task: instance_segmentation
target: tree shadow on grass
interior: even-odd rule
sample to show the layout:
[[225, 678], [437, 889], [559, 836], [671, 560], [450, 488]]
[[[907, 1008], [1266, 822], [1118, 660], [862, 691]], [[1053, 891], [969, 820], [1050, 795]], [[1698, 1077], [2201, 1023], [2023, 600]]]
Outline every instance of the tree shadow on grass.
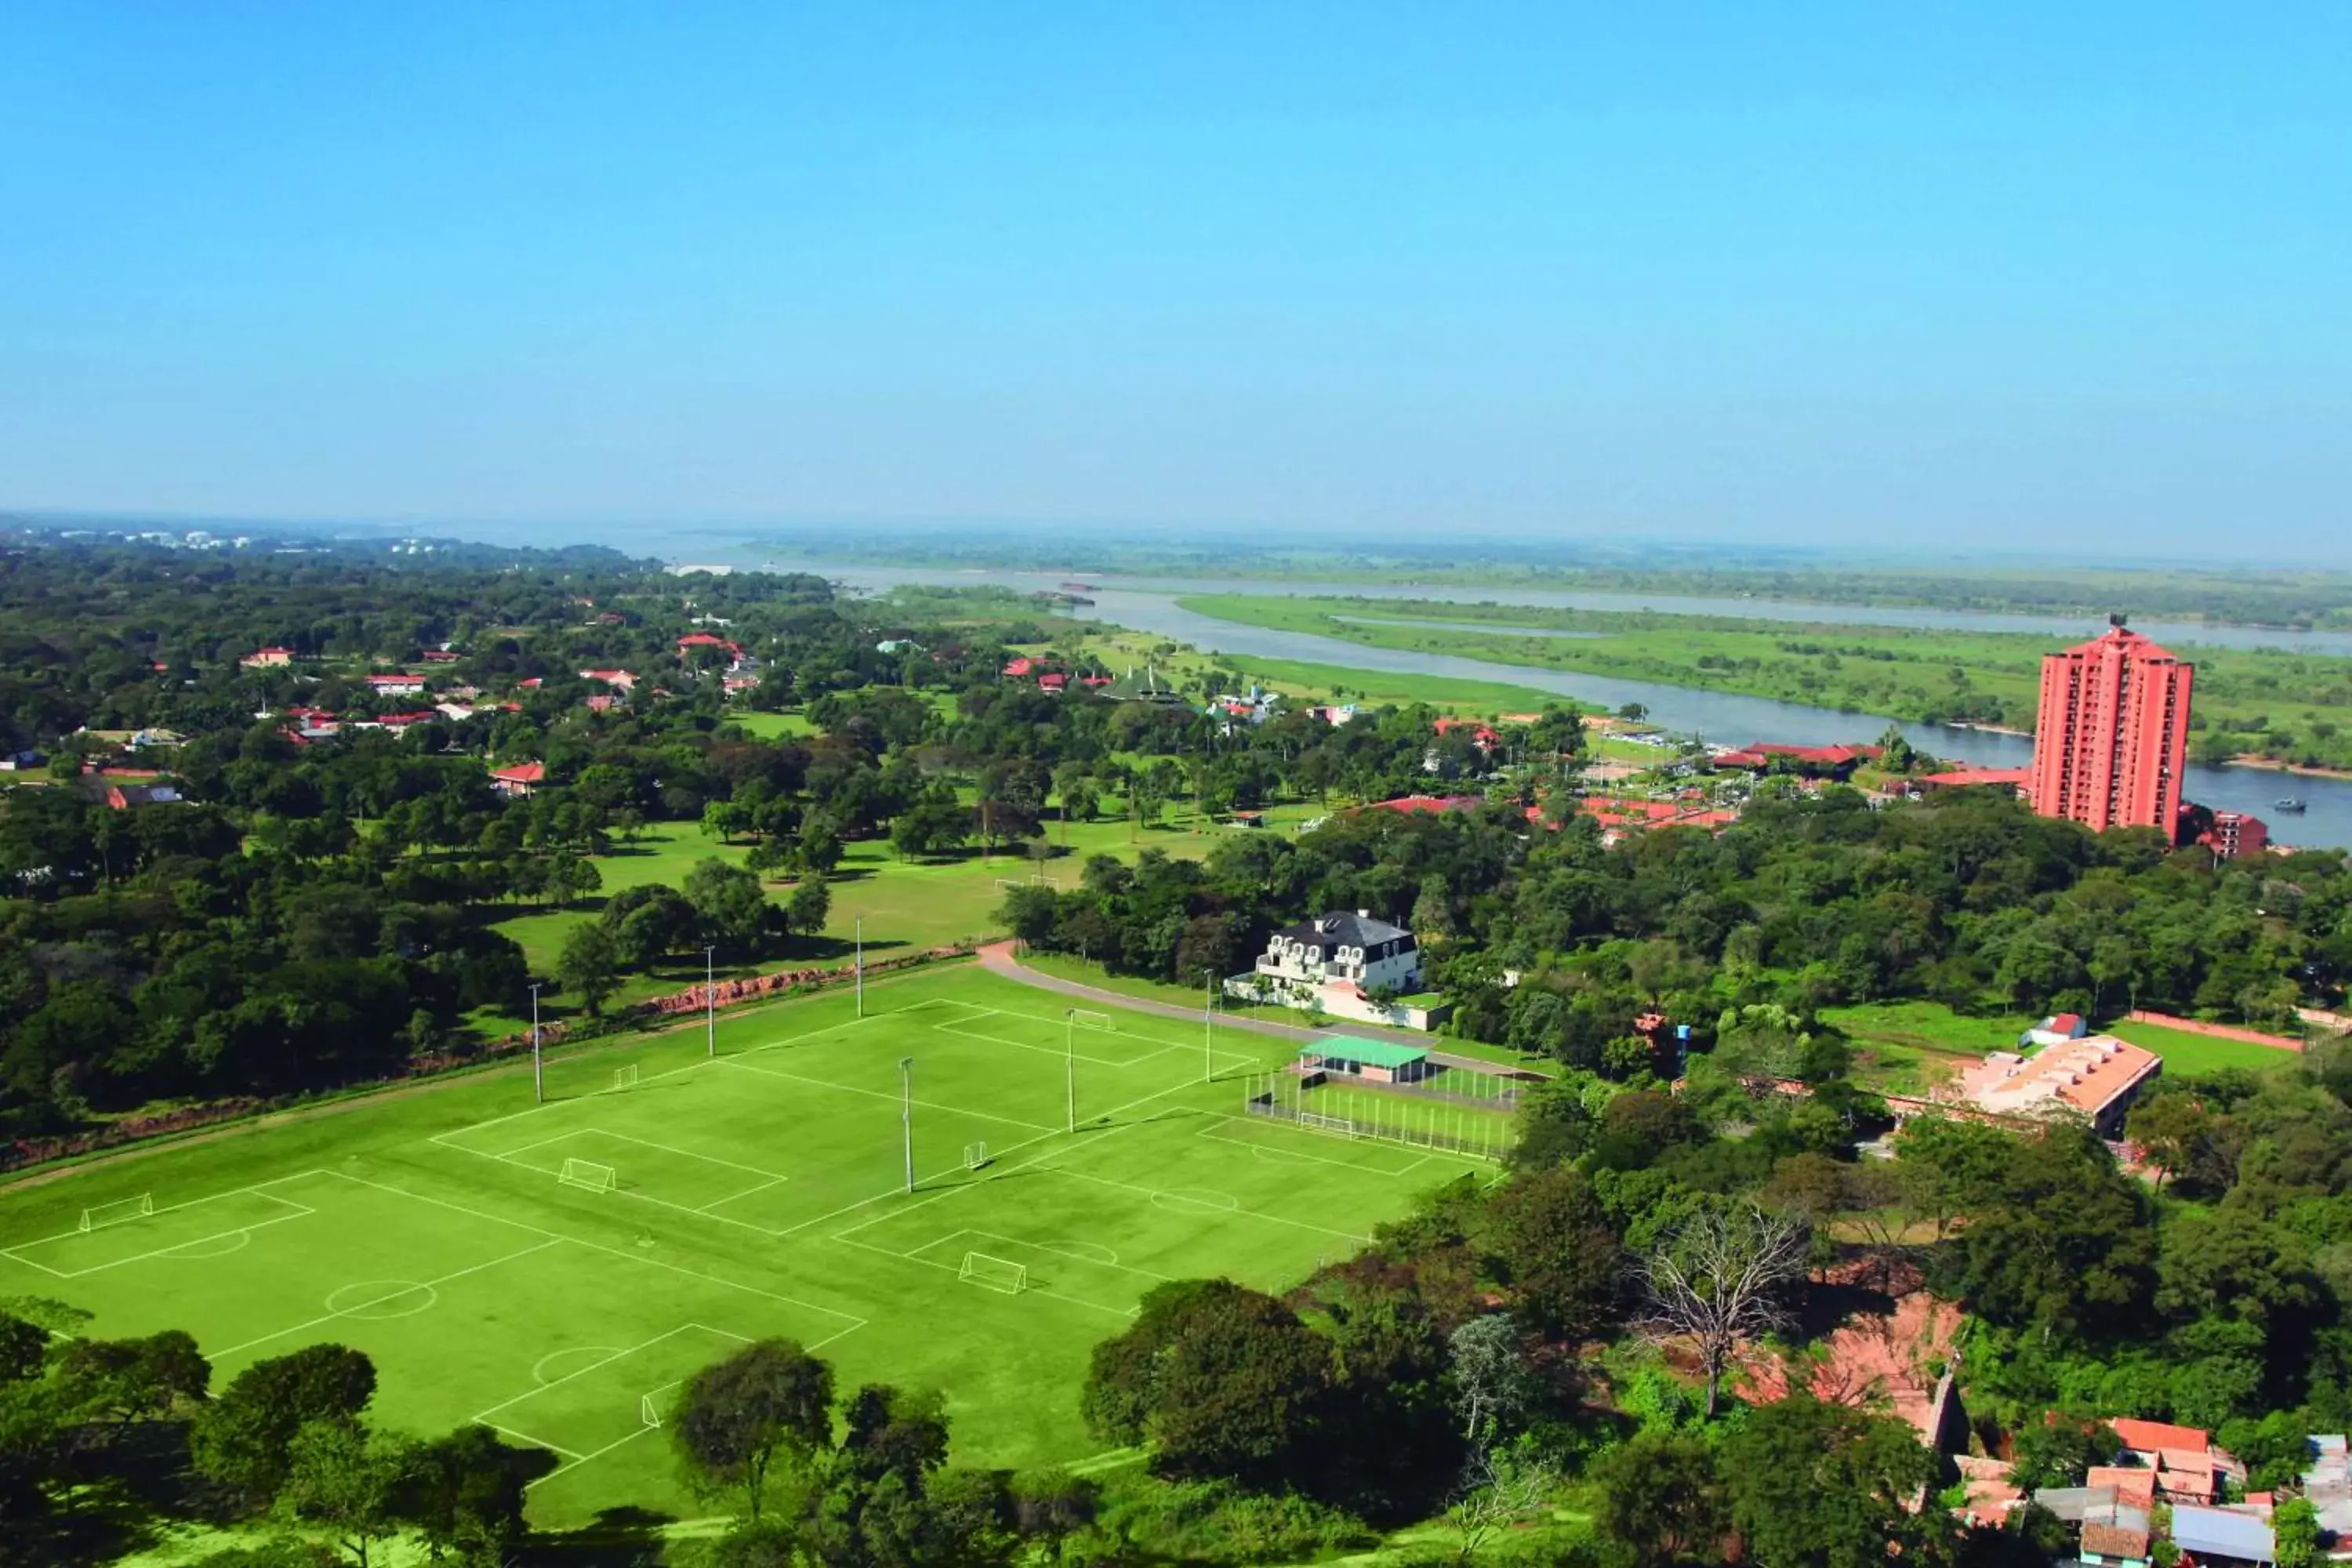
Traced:
[[515, 1568], [637, 1568], [664, 1560], [664, 1528], [675, 1522], [673, 1516], [629, 1505], [603, 1510], [592, 1523], [572, 1531], [533, 1533], [521, 1551], [509, 1559]]

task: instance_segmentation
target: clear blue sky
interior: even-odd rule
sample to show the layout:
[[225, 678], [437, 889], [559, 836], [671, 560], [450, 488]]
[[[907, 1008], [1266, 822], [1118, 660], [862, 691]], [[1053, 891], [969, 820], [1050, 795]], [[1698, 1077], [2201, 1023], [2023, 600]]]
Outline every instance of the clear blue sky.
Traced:
[[1853, 5], [1104, 4], [268, 4], [18, 0], [0, 24], [0, 506], [456, 521], [984, 519], [1908, 544], [2143, 541], [2169, 553], [2352, 558], [2352, 5]]

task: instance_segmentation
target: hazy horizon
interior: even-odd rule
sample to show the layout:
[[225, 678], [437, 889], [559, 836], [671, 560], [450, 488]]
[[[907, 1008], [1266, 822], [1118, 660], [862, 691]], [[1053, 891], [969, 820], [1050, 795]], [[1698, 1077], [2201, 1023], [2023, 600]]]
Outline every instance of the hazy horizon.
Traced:
[[1303, 5], [1249, 15], [1151, 6], [588, 8], [527, 0], [496, 8], [23, 7], [0, 17], [0, 128], [27, 156], [0, 168], [13, 240], [0, 250], [0, 510], [502, 531], [1096, 530], [1298, 539], [1818, 549], [1949, 558], [2347, 564], [2352, 213], [2327, 199], [2352, 122], [2352, 10], [2287, 5], [2250, 24], [2189, 5], [1809, 9]]

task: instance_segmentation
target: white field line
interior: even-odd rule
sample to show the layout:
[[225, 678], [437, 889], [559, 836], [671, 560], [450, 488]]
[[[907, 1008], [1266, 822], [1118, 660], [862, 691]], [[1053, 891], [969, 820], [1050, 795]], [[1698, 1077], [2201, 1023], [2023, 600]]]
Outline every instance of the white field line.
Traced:
[[1046, 1243], [1036, 1242], [976, 1227], [971, 1227], [945, 1233], [899, 1255], [912, 1258], [970, 1236], [1007, 1246], [1091, 1266], [1140, 1276], [1156, 1282], [1170, 1282], [1175, 1278], [1117, 1261], [1115, 1249], [1103, 1248], [1113, 1253], [1109, 1261]]
[[[696, 1207], [692, 1212], [712, 1217], [720, 1217], [709, 1215], [709, 1211], [785, 1183], [789, 1178], [778, 1177], [753, 1185]], [[782, 1233], [771, 1230], [766, 1233], [774, 1236]]]
[[[1241, 1206], [1236, 1203], [1233, 1208], [1203, 1211], [1236, 1215], [1369, 1246], [1375, 1239], [1370, 1236], [1339, 1230]], [[1104, 1185], [1143, 1194], [1151, 1199], [1165, 1197], [1178, 1203], [1198, 1205], [1199, 1201], [1181, 1190], [1162, 1190], [1106, 1177], [1066, 1166], [1054, 1165], [1043, 1167], [1053, 1172]]]
[[[572, 1450], [536, 1436], [484, 1420], [478, 1416], [473, 1418], [474, 1422], [526, 1446], [544, 1447], [563, 1456], [573, 1464], [583, 1462], [585, 1458]], [[538, 1483], [534, 1482], [526, 1483], [525, 1489]]]
[[341, 1172], [330, 1172], [341, 1179], [443, 1208], [520, 1228], [625, 1260], [632, 1264], [658, 1268], [690, 1279], [753, 1295], [844, 1321], [847, 1326], [809, 1346], [812, 1351], [867, 1325], [869, 1321], [858, 1315], [692, 1269], [657, 1258], [641, 1257], [623, 1249], [472, 1208], [444, 1199], [412, 1192]]
[[[627, 1090], [608, 1086], [568, 1099], [554, 1100], [431, 1135], [428, 1141], [460, 1148], [453, 1140], [503, 1123], [572, 1106], [585, 1100]], [[734, 1055], [744, 1055], [788, 1047], [869, 1020], [852, 1019], [763, 1045], [746, 1047]], [[728, 1058], [701, 1057], [672, 1068], [641, 1077], [632, 1089], [705, 1068]], [[464, 1152], [480, 1153], [485, 1151], [467, 1149]], [[526, 1149], [539, 1146], [535, 1143], [522, 1146]], [[509, 1153], [522, 1152], [509, 1149]]]
[[[902, 1100], [899, 1094], [841, 1084], [772, 1068], [759, 1068], [730, 1058], [719, 1058], [723, 1064], [742, 1070], [898, 1104]], [[1065, 1130], [1015, 1119], [919, 1099], [908, 1102], [916, 1108], [1013, 1126], [1041, 1134], [1054, 1134]]]
[[1090, 1065], [1124, 1070], [1139, 1066], [1184, 1048], [1179, 1046], [1167, 1046], [1139, 1057], [1123, 1059], [1099, 1057], [1082, 1051], [1072, 1052], [1063, 1048], [1030, 1043], [961, 1026], [956, 1023], [940, 1023], [930, 1026], [934, 1031], [998, 1046], [1029, 1051], [1058, 1060], [1075, 1059]]
[[266, 1192], [262, 1188], [323, 1173], [314, 1169], [223, 1191], [161, 1208], [141, 1218], [155, 1218], [236, 1196], [255, 1195], [290, 1209], [295, 1212], [245, 1226], [236, 1226], [77, 1270], [61, 1270], [18, 1254], [17, 1247], [36, 1247], [79, 1238], [95, 1232], [70, 1231], [24, 1242], [0, 1250], [0, 1255], [58, 1279], [69, 1279], [149, 1258], [270, 1225], [308, 1216], [316, 1212], [303, 1204]]
[[713, 1331], [696, 1322], [688, 1321], [630, 1346], [615, 1350], [564, 1375], [536, 1385], [526, 1392], [486, 1407], [469, 1419], [488, 1425], [487, 1417], [539, 1395], [677, 1336], [693, 1331]]
[[789, 1181], [790, 1177], [762, 1169], [637, 1137], [597, 1127], [587, 1130], [599, 1135], [654, 1149], [683, 1158], [716, 1165], [762, 1178], [771, 1183]]
[[[879, 1215], [835, 1235], [836, 1239], [845, 1238], [857, 1230], [977, 1187], [985, 1184], [1029, 1168], [1056, 1169], [1045, 1163], [1075, 1145], [1066, 1143], [1045, 1151], [1015, 1165], [1003, 1165], [1004, 1157], [1048, 1140], [1067, 1138], [1066, 1131], [1059, 1130], [1013, 1144], [994, 1157], [992, 1173], [981, 1180], [941, 1189], [889, 1215]], [[796, 1232], [899, 1195], [900, 1189], [894, 1188], [791, 1227]], [[1090, 1123], [1100, 1123], [1156, 1100], [1198, 1086], [1182, 1083], [1123, 1104], [1090, 1119]], [[1088, 1145], [1159, 1119], [1157, 1113], [1130, 1123], [1102, 1128], [1094, 1133]], [[954, 1169], [919, 1178], [918, 1184], [955, 1174], [963, 1168], [960, 1165]], [[1177, 1114], [1215, 1114], [1173, 1107]]]
[[[642, 1426], [597, 1448], [582, 1453], [488, 1420], [488, 1415], [530, 1399], [549, 1389], [606, 1366], [687, 1331], [698, 1331], [744, 1344], [753, 1342], [743, 1335], [691, 1321], [634, 1346], [607, 1355], [574, 1373], [543, 1384], [472, 1417], [473, 1422], [567, 1456], [567, 1462], [525, 1486], [527, 1490], [554, 1479], [659, 1428], [656, 1426]], [[644, 1394], [656, 1394], [680, 1385], [684, 1379], [677, 1379], [640, 1392]]]
[[[885, 1257], [947, 1272], [952, 1275], [960, 1274], [959, 1266], [894, 1251], [843, 1234], [830, 1239]], [[1068, 1296], [1042, 1287], [1027, 1287], [1020, 1293], [1041, 1296], [1087, 1310], [1109, 1315], [1125, 1321], [1134, 1318], [1136, 1308], [1116, 1308], [1080, 1298]]]
[[434, 1289], [442, 1285], [510, 1262], [558, 1245], [562, 1237], [544, 1240], [524, 1248], [425, 1280], [403, 1283], [399, 1288], [350, 1307], [288, 1327], [236, 1345], [208, 1352], [215, 1360], [237, 1354], [254, 1347], [320, 1325], [352, 1316], [369, 1307], [422, 1289]]
[[[1285, 1148], [1278, 1144], [1230, 1136], [1214, 1126], [1202, 1128], [1196, 1136], [1235, 1147], [1278, 1153], [1285, 1158], [1326, 1164], [1362, 1175], [1395, 1179], [1403, 1177], [1427, 1161], [1428, 1154], [1418, 1154], [1400, 1169], [1389, 1170], [1299, 1150]], [[1230, 1123], [1242, 1119], [1220, 1116], [1219, 1123]], [[1402, 1146], [1381, 1143], [1375, 1147], [1389, 1148]], [[1314, 1129], [1301, 1129], [1307, 1132], [1314, 1132]]]
[[[786, 1233], [746, 1221], [708, 1212], [709, 1208], [790, 1178], [772, 1176], [767, 1180], [700, 1207], [690, 1205], [617, 1185], [594, 1189], [606, 1194], [702, 1217], [751, 1231], [772, 1239]], [[513, 1166], [543, 1177], [554, 1175], [562, 1185], [560, 1174], [508, 1154], [490, 1153], [457, 1143], [444, 1143], [443, 1148]], [[582, 1128], [541, 1142], [558, 1142], [569, 1138], [594, 1134], [643, 1144], [686, 1158], [701, 1160], [708, 1158], [617, 1134], [604, 1133], [601, 1128]], [[721, 1160], [709, 1160], [712, 1163], [766, 1176], [770, 1173]]]

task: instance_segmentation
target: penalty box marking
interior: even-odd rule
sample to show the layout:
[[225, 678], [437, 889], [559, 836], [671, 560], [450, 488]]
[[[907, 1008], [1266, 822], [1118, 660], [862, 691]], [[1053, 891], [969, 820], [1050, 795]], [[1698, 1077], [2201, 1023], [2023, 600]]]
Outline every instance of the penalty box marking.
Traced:
[[1108, 1258], [1073, 1250], [1072, 1246], [1099, 1246], [1090, 1243], [1061, 1244], [1034, 1241], [973, 1226], [943, 1233], [899, 1255], [903, 1257], [929, 1262], [920, 1256], [968, 1237], [1044, 1254], [1068, 1261], [1134, 1274], [1158, 1283], [1171, 1282], [1174, 1278], [1146, 1268], [1119, 1262], [1115, 1249], [1101, 1246], [1098, 1250], [1108, 1255]]
[[814, 1350], [868, 1325], [869, 1320], [856, 1314], [693, 1269], [526, 1222], [337, 1171], [324, 1170], [310, 1173], [332, 1175], [348, 1182], [447, 1210], [536, 1234], [551, 1241], [564, 1242], [608, 1256], [632, 1265], [654, 1268], [712, 1285], [775, 1301], [838, 1321], [847, 1325], [808, 1347]]
[[18, 1247], [29, 1248], [80, 1239], [119, 1228], [111, 1226], [94, 1231], [73, 1230], [0, 1248], [0, 1255], [59, 1279], [70, 1279], [164, 1256], [232, 1236], [246, 1235], [267, 1226], [310, 1216], [317, 1212], [302, 1204], [266, 1192], [262, 1188], [324, 1173], [310, 1171], [237, 1188], [226, 1190], [157, 1209], [132, 1221], [122, 1222], [121, 1228], [236, 1196], [252, 1195], [286, 1207], [293, 1212], [190, 1237], [120, 1258], [71, 1270], [59, 1269], [21, 1255]]
[[[497, 1414], [685, 1333], [698, 1332], [743, 1344], [755, 1342], [747, 1337], [695, 1321], [689, 1321], [632, 1346], [614, 1350], [577, 1370], [489, 1406], [468, 1418], [474, 1423], [528, 1444], [545, 1447], [565, 1458], [566, 1463], [526, 1485], [526, 1490], [610, 1452], [657, 1427], [645, 1425], [598, 1448], [583, 1453], [533, 1434], [490, 1419]], [[636, 1391], [642, 1398], [681, 1385], [683, 1378]]]
[[[1392, 1148], [1416, 1156], [1400, 1169], [1387, 1170], [1316, 1153], [1228, 1135], [1223, 1129], [1236, 1124], [1258, 1126], [1265, 1123], [1221, 1114], [1213, 1124], [1201, 1128], [1195, 1136], [1255, 1152], [1272, 1151], [1287, 1159], [1328, 1164], [1359, 1174], [1400, 1179], [1411, 1174], [1432, 1158], [1452, 1153], [1446, 1151], [1428, 1151], [1403, 1144], [1376, 1143], [1375, 1147]], [[1301, 1133], [1329, 1138], [1341, 1138], [1360, 1146], [1366, 1142], [1309, 1127], [1299, 1127]], [[1476, 1168], [1466, 1157], [1460, 1157], [1466, 1167]]]
[[[900, 1094], [843, 1084], [774, 1068], [756, 1067], [739, 1060], [718, 1058], [721, 1064], [740, 1070], [881, 1100], [895, 1105], [902, 1102]], [[1043, 1134], [1060, 1133], [1064, 1129], [1025, 1121], [1019, 1119], [920, 1099], [912, 1099], [907, 1102], [918, 1109], [1000, 1123]]]
[[[959, 1265], [902, 1252], [859, 1239], [848, 1231], [834, 1235], [829, 1239], [887, 1258], [957, 1275], [961, 1273]], [[1123, 1321], [1133, 1319], [1140, 1309], [1132, 1306], [1121, 1308], [1064, 1294], [1049, 1288], [1031, 1285], [1024, 1288], [1023, 1294], [1041, 1296], [1079, 1308], [1117, 1317]]]

